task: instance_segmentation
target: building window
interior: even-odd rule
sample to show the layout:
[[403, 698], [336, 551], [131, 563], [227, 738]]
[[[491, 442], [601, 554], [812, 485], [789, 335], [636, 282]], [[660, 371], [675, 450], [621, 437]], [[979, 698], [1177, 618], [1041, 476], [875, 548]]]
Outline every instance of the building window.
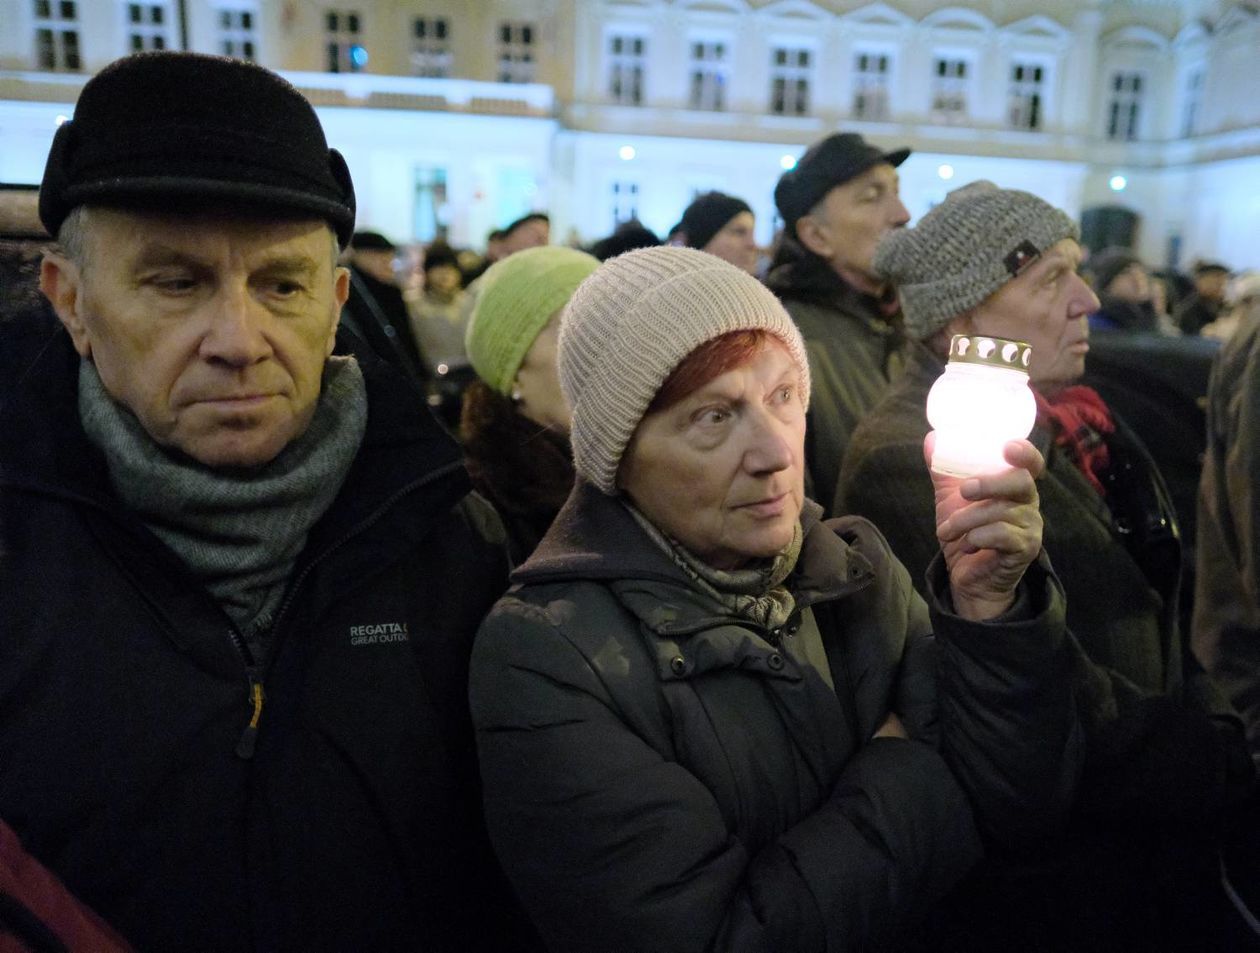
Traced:
[[363, 71], [367, 66], [368, 54], [361, 41], [362, 27], [362, 18], [357, 11], [328, 10], [325, 17], [326, 70], [334, 73]]
[[772, 52], [771, 73], [770, 110], [773, 114], [803, 116], [809, 113], [811, 53], [808, 49], [776, 48]]
[[1040, 64], [1016, 62], [1012, 64], [1010, 84], [1008, 94], [1008, 123], [1013, 129], [1036, 130], [1042, 129], [1045, 69]]
[[33, 18], [36, 68], [46, 71], [79, 71], [81, 67], [77, 13], [77, 4], [72, 0], [33, 0]]
[[536, 29], [532, 22], [503, 22], [499, 23], [498, 46], [498, 81], [505, 83], [529, 83], [534, 82]]
[[636, 182], [614, 181], [611, 187], [611, 207], [613, 228], [623, 223], [638, 219], [639, 187]]
[[446, 17], [418, 17], [413, 21], [411, 61], [414, 75], [431, 78], [449, 78], [451, 74], [452, 59], [449, 22]]
[[857, 119], [883, 120], [889, 117], [889, 98], [890, 58], [887, 54], [860, 51], [855, 54], [854, 67], [854, 92], [852, 114]]
[[1198, 114], [1202, 100], [1204, 74], [1202, 68], [1197, 68], [1190, 71], [1186, 77], [1182, 110], [1181, 137], [1190, 137], [1198, 133]]
[[218, 9], [218, 43], [219, 51], [222, 55], [242, 60], [253, 61], [257, 60], [257, 9], [246, 7], [223, 8]]
[[1144, 82], [1140, 73], [1132, 72], [1117, 72], [1112, 75], [1110, 87], [1110, 99], [1107, 115], [1107, 138], [1112, 140], [1135, 141], [1138, 137]]
[[969, 66], [966, 60], [953, 57], [939, 56], [934, 58], [932, 69], [931, 92], [931, 111], [934, 119], [948, 123], [960, 121], [966, 117], [968, 112], [967, 97], [967, 89]]
[[165, 2], [130, 2], [125, 4], [127, 50], [131, 52], [136, 52], [169, 49], [171, 45], [169, 33], [170, 13]]
[[727, 65], [727, 45], [720, 41], [696, 41], [691, 44], [691, 58], [689, 104], [690, 108], [699, 110], [720, 111], [726, 109]]
[[637, 106], [642, 104], [646, 55], [646, 41], [642, 36], [624, 35], [609, 36], [609, 73], [608, 88], [610, 100], [616, 104]]

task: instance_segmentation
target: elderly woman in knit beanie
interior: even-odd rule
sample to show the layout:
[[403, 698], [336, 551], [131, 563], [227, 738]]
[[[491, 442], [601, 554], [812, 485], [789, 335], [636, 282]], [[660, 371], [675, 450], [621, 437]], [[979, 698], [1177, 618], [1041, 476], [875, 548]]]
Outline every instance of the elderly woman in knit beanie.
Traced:
[[687, 208], [671, 234], [675, 242], [713, 254], [750, 274], [756, 274], [760, 251], [754, 236], [755, 219], [751, 209], [744, 200], [716, 191], [712, 191], [698, 196]]
[[572, 488], [573, 470], [568, 440], [570, 416], [556, 372], [556, 347], [560, 310], [577, 287], [600, 263], [590, 255], [563, 247], [543, 246], [522, 251], [492, 265], [484, 274], [466, 336], [467, 355], [478, 377], [464, 393], [459, 432], [475, 487], [495, 505], [507, 529], [512, 562], [521, 562], [537, 545]]
[[[1076, 224], [1063, 212], [1031, 194], [979, 182], [955, 191], [913, 226], [887, 235], [876, 250], [875, 268], [899, 288], [907, 330], [913, 338], [904, 375], [856, 430], [844, 460], [834, 512], [862, 515], [879, 525], [917, 587], [926, 592], [929, 563], [937, 547], [937, 494], [920, 448], [929, 429], [924, 406], [955, 333], [984, 334], [1028, 342], [1032, 350], [1029, 374], [1038, 409], [1031, 439], [1047, 461], [1039, 485], [1045, 546], [1065, 589], [1068, 626], [1083, 649], [1074, 665], [1084, 722], [1093, 754], [1066, 850], [1042, 879], [1026, 875], [1024, 900], [1009, 893], [985, 899], [984, 908], [1004, 913], [989, 920], [990, 937], [971, 936], [965, 947], [972, 950], [1203, 949], [1197, 938], [1220, 928], [1221, 897], [1205, 821], [1247, 788], [1250, 776], [1236, 723], [1188, 650], [1177, 622], [1181, 561], [1175, 520], [1162, 479], [1138, 439], [1092, 389], [1079, 385], [1088, 349], [1088, 318], [1099, 302], [1076, 270], [1082, 256]], [[1154, 821], [1136, 838], [1128, 826], [1136, 816], [1176, 819], [1160, 828]], [[1157, 881], [1147, 875], [1157, 869], [1171, 872]]]
[[930, 610], [872, 525], [861, 519], [824, 523], [803, 493], [803, 440], [811, 380], [801, 336], [775, 297], [750, 275], [708, 254], [663, 246], [631, 252], [603, 264], [578, 290], [563, 313], [559, 349], [559, 376], [572, 409], [576, 487], [547, 535], [483, 625], [473, 655], [471, 687], [489, 829], [502, 864], [552, 952], [889, 949], [969, 870], [989, 837], [1021, 842], [1053, 825], [1065, 809], [1079, 752], [1064, 663], [1066, 638], [1054, 579], [1040, 562], [1033, 450], [1026, 442], [1008, 445], [1012, 470], [968, 484], [941, 483], [943, 556], [934, 567]]

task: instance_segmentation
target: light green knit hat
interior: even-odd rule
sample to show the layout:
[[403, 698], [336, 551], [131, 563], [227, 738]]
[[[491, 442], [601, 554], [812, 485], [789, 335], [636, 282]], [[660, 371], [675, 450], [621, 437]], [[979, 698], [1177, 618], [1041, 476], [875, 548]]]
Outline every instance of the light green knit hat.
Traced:
[[480, 288], [466, 334], [467, 355], [478, 377], [503, 396], [510, 394], [516, 374], [528, 351], [553, 314], [563, 307], [580, 283], [599, 266], [599, 261], [589, 254], [561, 246], [541, 246], [520, 251], [492, 265], [479, 280]]

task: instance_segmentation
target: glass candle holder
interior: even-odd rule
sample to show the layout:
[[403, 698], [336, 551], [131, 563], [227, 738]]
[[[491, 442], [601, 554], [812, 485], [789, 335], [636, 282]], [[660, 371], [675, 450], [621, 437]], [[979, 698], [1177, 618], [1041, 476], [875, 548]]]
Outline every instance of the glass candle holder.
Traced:
[[953, 335], [947, 366], [930, 390], [926, 407], [928, 419], [937, 434], [930, 468], [939, 473], [965, 478], [1009, 469], [1002, 453], [1006, 442], [1028, 436], [1036, 419], [1036, 403], [1029, 385], [1028, 369], [1032, 348], [1026, 343], [980, 335]]

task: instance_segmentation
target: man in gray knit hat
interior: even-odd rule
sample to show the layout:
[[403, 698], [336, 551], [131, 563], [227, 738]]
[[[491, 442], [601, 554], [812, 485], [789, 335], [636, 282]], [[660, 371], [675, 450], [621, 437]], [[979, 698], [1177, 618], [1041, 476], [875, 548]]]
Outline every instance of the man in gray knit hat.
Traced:
[[808, 421], [807, 464], [811, 495], [825, 507], [830, 507], [845, 447], [855, 426], [900, 372], [903, 337], [899, 328], [897, 299], [890, 285], [873, 267], [873, 253], [881, 237], [909, 221], [909, 214], [899, 198], [897, 169], [909, 155], [909, 149], [887, 151], [871, 144], [855, 133], [836, 133], [811, 146], [775, 188], [775, 202], [784, 222], [784, 230], [765, 283], [782, 301], [806, 340], [817, 396]]
[[[252, 63], [172, 51], [124, 57], [89, 80], [54, 140], [40, 193], [40, 217], [58, 243], [43, 259], [40, 285], [63, 325], [5, 353], [0, 435], [0, 811], [30, 852], [139, 950], [508, 950], [528, 944], [481, 830], [464, 683], [474, 627], [507, 582], [499, 527], [483, 502], [471, 496], [459, 449], [435, 421], [408, 380], [380, 360], [332, 355], [349, 276], [335, 261], [354, 229], [354, 189], [344, 160], [328, 145], [313, 107], [286, 80]], [[0, 936], [13, 920], [0, 908]]]
[[[954, 191], [915, 226], [886, 236], [875, 255], [875, 267], [899, 288], [911, 345], [904, 375], [854, 433], [842, 470], [835, 512], [865, 515], [880, 526], [919, 587], [936, 545], [934, 489], [923, 456], [928, 391], [941, 372], [952, 334], [982, 333], [1031, 343], [1030, 379], [1039, 411], [1031, 439], [1047, 460], [1039, 485], [1045, 526], [1044, 545], [1065, 587], [1069, 627], [1079, 641], [1078, 697], [1092, 749], [1076, 821], [1055, 869], [1030, 873], [1025, 894], [1016, 890], [986, 899], [986, 909], [1006, 911], [992, 920], [993, 935], [971, 937], [968, 949], [1187, 949], [1190, 937], [1219, 935], [1227, 923], [1208, 831], [1226, 807], [1245, 792], [1251, 780], [1237, 721], [1187, 649], [1178, 625], [1180, 554], [1174, 514], [1162, 481], [1145, 449], [1093, 390], [1079, 385], [1088, 349], [1087, 318], [1098, 302], [1076, 270], [1081, 258], [1077, 227], [1065, 213], [1029, 193], [978, 182]], [[1160, 830], [1133, 828], [1138, 816], [1174, 819]], [[1147, 875], [1153, 870], [1178, 871], [1158, 884]]]

